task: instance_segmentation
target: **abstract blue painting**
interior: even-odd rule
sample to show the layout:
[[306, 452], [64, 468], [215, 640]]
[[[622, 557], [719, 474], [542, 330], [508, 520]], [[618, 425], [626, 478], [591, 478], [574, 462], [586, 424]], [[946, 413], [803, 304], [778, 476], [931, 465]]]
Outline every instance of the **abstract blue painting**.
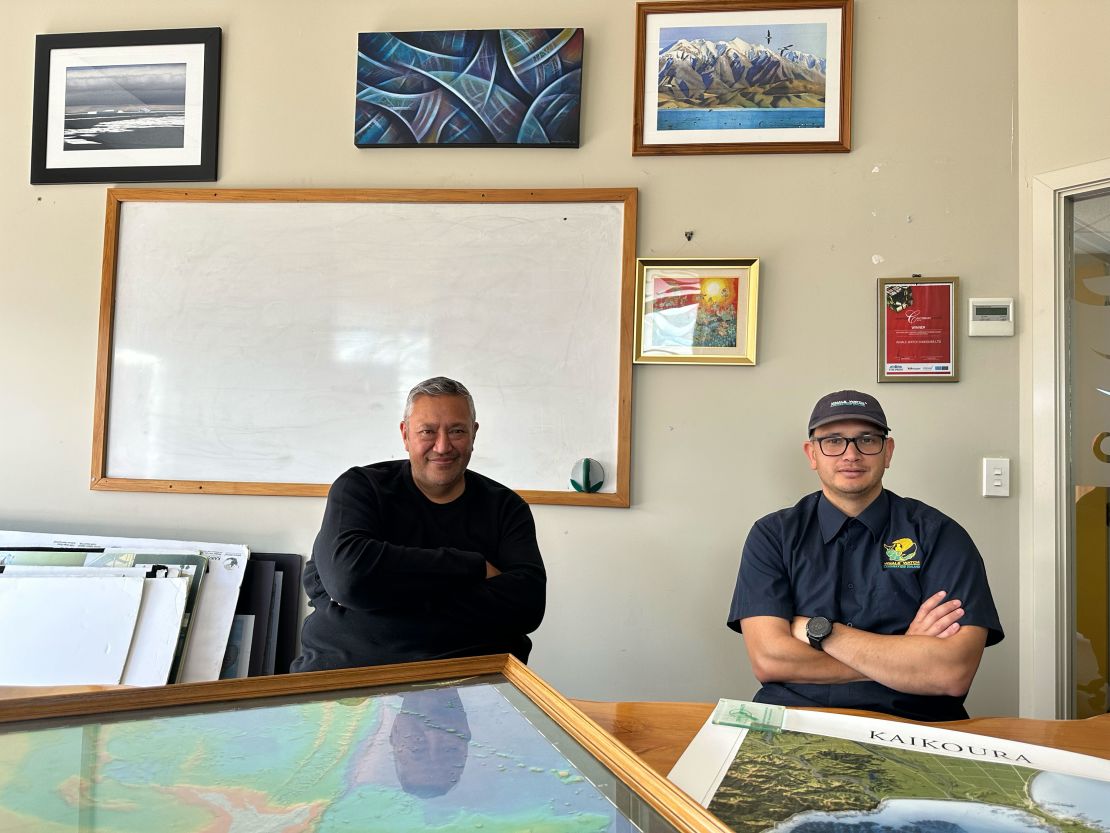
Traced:
[[518, 29], [361, 33], [358, 39], [355, 127], [356, 147], [398, 146], [534, 146], [579, 147], [583, 30], [579, 29]]

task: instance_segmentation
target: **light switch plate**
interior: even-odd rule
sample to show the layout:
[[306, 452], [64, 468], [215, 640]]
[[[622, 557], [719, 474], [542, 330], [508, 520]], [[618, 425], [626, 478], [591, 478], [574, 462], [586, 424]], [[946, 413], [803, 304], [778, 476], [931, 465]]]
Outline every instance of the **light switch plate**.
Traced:
[[1008, 497], [1010, 493], [1010, 458], [982, 458], [982, 494], [986, 497]]

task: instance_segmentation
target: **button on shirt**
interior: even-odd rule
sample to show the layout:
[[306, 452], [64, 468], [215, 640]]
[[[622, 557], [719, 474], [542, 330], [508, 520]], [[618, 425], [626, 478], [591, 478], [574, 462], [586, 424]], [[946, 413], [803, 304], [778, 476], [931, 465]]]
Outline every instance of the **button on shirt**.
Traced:
[[[819, 492], [807, 496], [794, 506], [759, 519], [746, 540], [727, 626], [740, 632], [740, 620], [753, 616], [773, 616], [791, 620], [796, 616], [824, 616], [832, 621], [879, 634], [904, 634], [924, 600], [941, 589], [948, 591], [947, 599], [961, 599], [965, 612], [960, 624], [986, 627], [988, 647], [1004, 638], [981, 556], [965, 530], [942, 513], [926, 504], [885, 491], [856, 519], [843, 514]], [[756, 695], [755, 701], [800, 706], [827, 706], [876, 710], [918, 720], [953, 720], [967, 717], [962, 697], [905, 694], [871, 681], [854, 683], [828, 684], [767, 683]]]

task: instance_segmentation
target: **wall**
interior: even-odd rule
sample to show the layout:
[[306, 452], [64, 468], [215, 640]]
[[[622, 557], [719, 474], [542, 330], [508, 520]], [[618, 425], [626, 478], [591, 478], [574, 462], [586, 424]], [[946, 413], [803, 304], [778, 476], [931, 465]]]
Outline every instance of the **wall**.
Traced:
[[[535, 514], [550, 577], [550, 612], [536, 639], [533, 666], [568, 695], [590, 698], [706, 700], [754, 692], [742, 640], [723, 627], [743, 538], [753, 521], [816, 487], [800, 450], [808, 410], [819, 395], [844, 386], [875, 390], [886, 407], [899, 446], [887, 483], [894, 491], [929, 501], [962, 521], [983, 551], [1009, 639], [988, 651], [968, 705], [977, 715], [1017, 713], [1017, 503], [977, 496], [981, 456], [1017, 456], [1017, 349], [1014, 339], [961, 339], [961, 383], [875, 385], [875, 281], [879, 277], [960, 275], [962, 297], [1016, 294], [1017, 243], [1013, 126], [1016, 89], [1016, 7], [1012, 1], [857, 0], [853, 148], [850, 154], [631, 157], [634, 1], [567, 0], [559, 4], [432, 0], [414, 4], [204, 0], [168, 5], [27, 0], [10, 6], [0, 40], [0, 71], [8, 91], [8, 123], [0, 138], [0, 231], [3, 251], [0, 372], [7, 398], [0, 451], [9, 475], [0, 486], [0, 522], [3, 526], [240, 541], [257, 548], [308, 552], [324, 505], [321, 499], [95, 493], [87, 491], [104, 189], [95, 185], [28, 186], [33, 49], [36, 33], [219, 25], [225, 30], [220, 186], [483, 187], [636, 186], [641, 199], [638, 253], [642, 256], [756, 256], [762, 259], [758, 367], [635, 367], [631, 510], [536, 507]], [[586, 60], [582, 147], [578, 150], [419, 149], [356, 150], [351, 140], [356, 32], [371, 30], [566, 25], [586, 28]]]

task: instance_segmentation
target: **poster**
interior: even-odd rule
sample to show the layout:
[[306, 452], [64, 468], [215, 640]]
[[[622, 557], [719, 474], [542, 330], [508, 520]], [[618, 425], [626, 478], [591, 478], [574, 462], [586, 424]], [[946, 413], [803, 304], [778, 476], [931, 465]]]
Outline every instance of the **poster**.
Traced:
[[1110, 761], [1039, 746], [923, 725], [815, 711], [787, 710], [780, 730], [759, 731], [706, 722], [668, 777], [738, 833], [887, 833], [1052, 833], [1107, 833], [1110, 829]]
[[958, 278], [925, 279], [880, 279], [879, 287], [879, 381], [909, 380], [958, 381], [956, 360], [957, 328], [956, 314]]

